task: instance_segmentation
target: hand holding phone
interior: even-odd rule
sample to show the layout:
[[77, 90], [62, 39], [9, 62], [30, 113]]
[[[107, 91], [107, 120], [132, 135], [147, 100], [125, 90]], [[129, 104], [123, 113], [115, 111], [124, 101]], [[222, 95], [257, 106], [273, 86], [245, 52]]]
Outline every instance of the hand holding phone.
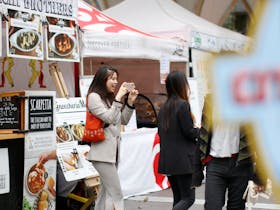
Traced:
[[126, 82], [124, 85], [124, 86], [128, 91], [129, 92], [130, 92], [135, 89], [135, 84], [132, 82]]

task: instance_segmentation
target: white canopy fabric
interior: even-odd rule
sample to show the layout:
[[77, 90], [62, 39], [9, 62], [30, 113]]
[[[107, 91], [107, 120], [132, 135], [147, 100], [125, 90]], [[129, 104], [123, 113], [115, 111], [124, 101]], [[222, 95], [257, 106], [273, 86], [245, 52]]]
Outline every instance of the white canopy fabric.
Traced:
[[79, 1], [78, 21], [81, 28], [84, 32], [82, 34], [82, 44], [81, 51], [83, 57], [106, 57], [129, 58], [140, 58], [156, 60], [160, 60], [163, 55], [169, 57], [170, 61], [188, 61], [188, 51], [186, 46], [181, 41], [164, 38], [160, 38], [125, 25], [109, 17], [98, 10], [92, 7], [83, 1]]
[[174, 2], [170, 0], [125, 0], [115, 6], [103, 11], [106, 14], [110, 15], [110, 16], [131, 26], [138, 28], [143, 31], [162, 37], [175, 37], [187, 41], [194, 48], [215, 52], [226, 51], [238, 51], [243, 49], [249, 40], [247, 37], [235, 32], [225, 29], [199, 17]]

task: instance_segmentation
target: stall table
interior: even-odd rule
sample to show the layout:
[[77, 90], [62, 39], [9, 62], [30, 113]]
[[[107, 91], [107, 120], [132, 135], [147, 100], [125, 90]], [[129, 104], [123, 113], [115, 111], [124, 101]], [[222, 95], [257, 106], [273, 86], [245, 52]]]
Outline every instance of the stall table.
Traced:
[[158, 158], [159, 152], [159, 142], [155, 141], [155, 136], [157, 132], [157, 128], [142, 128], [135, 131], [123, 132], [122, 137], [120, 149], [120, 159], [118, 167], [118, 171], [120, 179], [122, 189], [124, 197], [127, 197], [159, 191], [168, 188], [168, 184], [167, 177], [157, 173]]

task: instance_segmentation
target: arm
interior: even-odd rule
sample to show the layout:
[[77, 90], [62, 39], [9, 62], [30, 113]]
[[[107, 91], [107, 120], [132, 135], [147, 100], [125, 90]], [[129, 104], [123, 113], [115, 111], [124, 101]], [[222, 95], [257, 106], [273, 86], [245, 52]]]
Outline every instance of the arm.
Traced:
[[132, 114], [135, 109], [134, 107], [130, 107], [129, 105], [125, 105], [124, 109], [122, 110], [121, 117], [121, 124], [123, 125], [127, 125], [132, 115]]
[[138, 95], [138, 90], [135, 89], [133, 90], [128, 94], [128, 98], [125, 106], [123, 110], [122, 109], [121, 124], [126, 125], [127, 125], [129, 121], [134, 110], [135, 110], [134, 103]]
[[210, 102], [210, 95], [207, 95], [206, 99], [205, 97], [204, 105], [202, 113], [201, 128], [200, 130], [199, 141], [198, 140], [200, 147], [200, 156], [203, 163], [206, 163], [207, 159], [206, 158], [209, 152], [212, 134], [212, 130], [211, 126], [212, 120], [212, 112]]
[[56, 160], [57, 156], [56, 154], [56, 150], [53, 150], [49, 152], [42, 153], [39, 158], [39, 163], [42, 164], [43, 164], [49, 160]]
[[118, 124], [116, 123], [120, 120], [121, 114], [122, 103], [115, 101], [112, 104], [110, 108], [108, 108], [102, 100], [100, 96], [96, 93], [90, 93], [88, 97], [88, 108], [91, 113], [95, 115], [106, 123], [111, 124]]
[[199, 128], [194, 128], [193, 120], [192, 119], [191, 114], [190, 107], [189, 103], [185, 102], [183, 102], [180, 106], [178, 110], [178, 114], [179, 122], [180, 127], [185, 137], [192, 139], [190, 140], [196, 141], [196, 137], [197, 139], [199, 135]]

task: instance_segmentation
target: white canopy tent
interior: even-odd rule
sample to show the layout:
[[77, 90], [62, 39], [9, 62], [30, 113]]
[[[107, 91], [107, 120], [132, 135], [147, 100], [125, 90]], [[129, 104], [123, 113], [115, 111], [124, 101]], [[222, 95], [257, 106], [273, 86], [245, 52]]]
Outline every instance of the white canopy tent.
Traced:
[[[82, 56], [80, 68], [80, 75], [93, 75], [100, 66], [106, 64], [113, 66], [118, 69], [121, 76], [119, 82], [120, 85], [123, 81], [134, 81], [137, 88], [142, 94], [154, 94], [161, 93], [165, 91], [164, 85], [160, 83], [160, 71], [163, 67], [167, 68], [180, 70], [185, 72], [188, 64], [188, 46], [183, 41], [166, 38], [160, 38], [154, 35], [149, 34], [136, 29], [115, 20], [106, 15], [83, 1], [79, 0], [78, 22], [80, 27], [83, 31], [81, 34], [81, 51]], [[168, 63], [171, 65], [166, 65]]]
[[181, 41], [157, 37], [143, 32], [123, 24], [109, 17], [98, 10], [92, 7], [83, 1], [79, 1], [78, 21], [81, 28], [84, 32], [82, 34], [82, 48], [81, 46], [82, 57], [103, 57], [134, 58], [142, 58], [147, 59], [160, 60], [163, 54], [169, 55], [170, 61], [188, 61], [187, 47]]
[[170, 0], [124, 0], [124, 1], [104, 11], [105, 14], [107, 14], [116, 19], [139, 29], [157, 36], [173, 38], [176, 37], [184, 40], [189, 43], [191, 47], [208, 51], [216, 52], [225, 51], [237, 51], [243, 49], [249, 39], [247, 37], [235, 32], [225, 29], [199, 17], [174, 2]]

